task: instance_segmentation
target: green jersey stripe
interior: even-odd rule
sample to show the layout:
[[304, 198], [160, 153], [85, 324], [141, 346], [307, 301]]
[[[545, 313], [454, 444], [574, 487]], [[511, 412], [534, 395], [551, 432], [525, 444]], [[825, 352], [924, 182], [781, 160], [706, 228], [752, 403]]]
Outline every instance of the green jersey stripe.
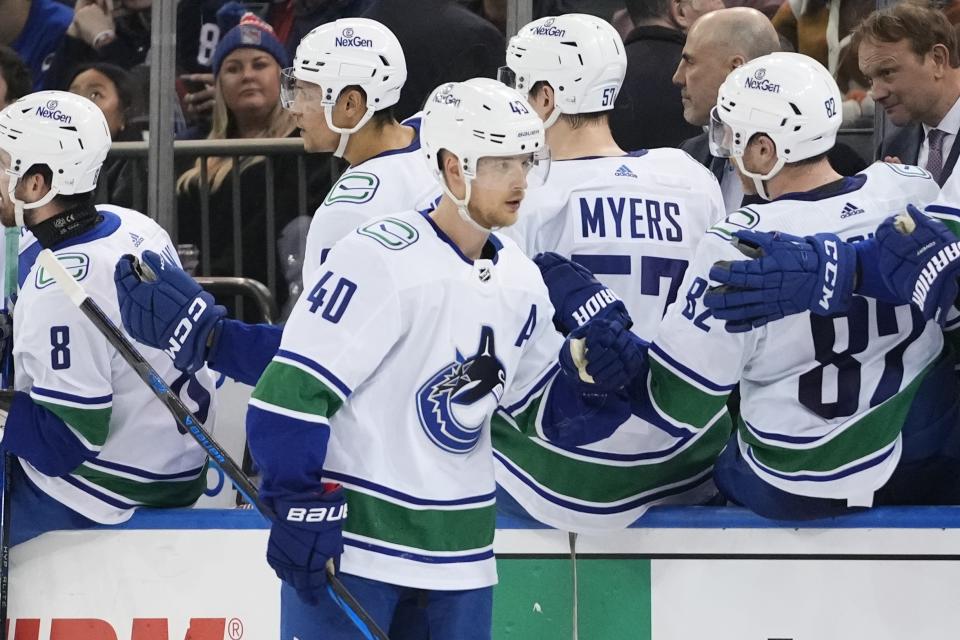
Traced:
[[308, 422], [329, 425], [328, 419], [324, 416], [296, 411], [254, 398], [251, 398], [248, 405], [256, 407], [262, 410], [298, 420]]
[[511, 415], [502, 410], [498, 411], [494, 414], [494, 421], [500, 420], [504, 422], [510, 427], [526, 435], [533, 436], [541, 435], [538, 425], [541, 418], [540, 414], [540, 410], [544, 396], [542, 394], [529, 402], [525, 409], [515, 415]]
[[537, 483], [556, 494], [587, 502], [608, 503], [629, 499], [650, 491], [689, 479], [710, 468], [729, 438], [732, 428], [732, 420], [726, 414], [711, 426], [699, 432], [669, 457], [656, 460], [641, 461], [629, 466], [603, 464], [600, 460], [587, 461], [570, 457], [538, 440], [517, 431], [497, 413], [492, 420], [492, 438], [494, 448], [527, 474]]
[[784, 447], [772, 444], [768, 441], [762, 441], [751, 432], [741, 419], [738, 426], [739, 436], [747, 444], [751, 446], [755, 457], [762, 464], [781, 473], [818, 472], [831, 472], [886, 448], [897, 438], [918, 389], [937, 361], [924, 369], [909, 385], [882, 404], [877, 406], [851, 424], [844, 426], [843, 431], [834, 437], [825, 440], [822, 444], [808, 448]]
[[934, 218], [945, 224], [954, 235], [960, 236], [960, 222], [954, 216], [941, 216], [934, 213], [929, 213], [930, 217]]
[[321, 415], [329, 419], [344, 404], [338, 394], [314, 376], [295, 366], [274, 360], [268, 365], [253, 392], [252, 398], [261, 402], [295, 412], [313, 415]]
[[70, 474], [84, 479], [95, 485], [135, 503], [150, 507], [163, 508], [191, 506], [200, 496], [206, 487], [206, 478], [207, 462], [197, 477], [183, 480], [137, 480], [126, 477], [122, 477], [85, 465], [79, 467]]
[[487, 547], [493, 543], [496, 513], [494, 504], [480, 507], [467, 507], [460, 509], [416, 509], [408, 508], [356, 490], [345, 489], [348, 507], [348, 516], [344, 527], [344, 531], [372, 539], [430, 552], [450, 552], [467, 551]]
[[35, 402], [52, 412], [71, 427], [77, 434], [94, 448], [99, 448], [105, 443], [108, 436], [112, 407], [93, 409], [80, 409], [33, 398]]
[[722, 412], [727, 415], [720, 417], [721, 422], [725, 418], [732, 429], [732, 423], [725, 407], [728, 394], [715, 394], [707, 393], [684, 377], [681, 373], [673, 371], [655, 358], [650, 357], [650, 371], [648, 377], [650, 397], [656, 409], [671, 421], [699, 429], [709, 425], [717, 419], [717, 414]]

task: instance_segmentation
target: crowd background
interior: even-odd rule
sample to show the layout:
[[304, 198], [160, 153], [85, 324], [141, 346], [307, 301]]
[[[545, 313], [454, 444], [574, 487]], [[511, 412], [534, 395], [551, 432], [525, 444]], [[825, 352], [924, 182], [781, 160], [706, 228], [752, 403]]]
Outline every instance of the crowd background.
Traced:
[[[952, 84], [915, 82], [909, 88], [908, 115], [873, 137], [874, 122], [883, 120], [877, 97], [860, 70], [851, 32], [877, 5], [877, 0], [532, 0], [533, 18], [572, 12], [589, 13], [609, 19], [623, 36], [628, 59], [627, 77], [610, 120], [617, 143], [625, 149], [681, 147], [712, 170], [723, 185], [728, 209], [743, 203], [730, 164], [710, 157], [702, 130], [718, 88], [736, 55], [746, 61], [756, 56], [756, 42], [744, 37], [722, 37], [724, 26], [698, 22], [724, 6], [748, 6], [760, 10], [775, 26], [782, 48], [814, 56], [835, 75], [843, 93], [844, 134], [830, 161], [841, 175], [854, 175], [876, 157], [895, 157], [906, 163], [919, 163], [926, 147], [923, 106], [957, 90]], [[279, 105], [279, 70], [289, 65], [298, 41], [315, 26], [343, 17], [368, 16], [390, 27], [406, 51], [409, 76], [395, 112], [399, 119], [413, 115], [438, 83], [495, 75], [505, 59], [508, 0], [283, 0], [241, 3], [234, 0], [180, 0], [176, 9], [176, 96], [174, 133], [177, 140], [276, 139], [299, 137], [293, 121]], [[280, 306], [299, 289], [297, 263], [310, 217], [344, 165], [327, 155], [279, 156], [267, 163], [263, 157], [177, 157], [175, 236], [184, 245], [201, 246], [201, 212], [206, 210], [209, 253], [198, 275], [247, 277], [267, 283]], [[36, 89], [62, 89], [88, 96], [103, 109], [116, 142], [148, 140], [148, 120], [152, 0], [0, 0], [0, 106]], [[126, 157], [110, 157], [96, 199], [143, 210], [144, 163], [133, 163]], [[960, 21], [960, 0], [936, 3], [953, 25]], [[957, 158], [950, 153], [956, 132], [948, 133], [943, 151], [945, 179]], [[240, 20], [259, 33], [255, 43], [241, 37]], [[265, 237], [284, 246], [265, 252]], [[269, 192], [263, 187], [269, 173], [276, 186]], [[267, 220], [268, 196], [273, 214]]]

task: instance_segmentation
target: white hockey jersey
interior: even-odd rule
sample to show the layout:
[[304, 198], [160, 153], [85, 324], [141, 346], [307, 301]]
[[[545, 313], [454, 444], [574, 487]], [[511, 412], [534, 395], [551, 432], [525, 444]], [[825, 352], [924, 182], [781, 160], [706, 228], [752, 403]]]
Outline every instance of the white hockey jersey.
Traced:
[[495, 522], [495, 487], [489, 425], [495, 410], [509, 419], [538, 424], [537, 408], [555, 380], [561, 337], [551, 325], [553, 310], [538, 270], [512, 241], [491, 235], [488, 246], [498, 249], [489, 259], [468, 260], [424, 212], [411, 211], [369, 221], [336, 245], [294, 309], [284, 331], [280, 350], [261, 378], [250, 402], [261, 417], [248, 424], [252, 454], [261, 461], [272, 452], [254, 449], [257, 428], [276, 439], [291, 419], [329, 426], [331, 434], [323, 467], [323, 480], [344, 485], [349, 507], [341, 566], [344, 572], [388, 583], [426, 589], [458, 590], [484, 587], [496, 583], [493, 543]]
[[434, 203], [441, 193], [440, 185], [430, 171], [421, 154], [419, 137], [420, 117], [414, 116], [402, 122], [417, 131], [410, 145], [404, 148], [385, 152], [347, 169], [333, 186], [314, 214], [308, 232], [302, 273], [304, 282], [308, 282], [334, 244], [366, 221], [389, 213], [410, 210], [424, 210]]
[[921, 206], [935, 199], [939, 189], [928, 173], [916, 167], [876, 163], [857, 176], [846, 178], [830, 191], [788, 194], [772, 202], [740, 209], [708, 232], [683, 283], [683, 298], [669, 310], [650, 350], [651, 366], [648, 383], [651, 411], [678, 428], [694, 432], [714, 423], [729, 420], [724, 400], [739, 380], [742, 401], [737, 441], [744, 459], [761, 479], [789, 493], [813, 497], [843, 499], [854, 505], [870, 505], [873, 493], [887, 481], [899, 461], [901, 450], [900, 430], [919, 386], [943, 350], [943, 335], [935, 322], [924, 323], [917, 310], [908, 305], [896, 306], [855, 295], [849, 313], [825, 318], [806, 313], [791, 316], [746, 333], [728, 333], [703, 305], [702, 297], [709, 285], [709, 270], [716, 261], [744, 259], [729, 240], [736, 230], [780, 231], [800, 236], [829, 231], [850, 242], [866, 238], [887, 217], [902, 212], [908, 202]]
[[[14, 309], [15, 386], [64, 421], [94, 457], [63, 477], [48, 477], [21, 459], [25, 473], [42, 491], [79, 513], [102, 524], [113, 524], [128, 520], [136, 506], [165, 507], [187, 506], [195, 502], [206, 486], [206, 453], [189, 435], [180, 434], [173, 417], [146, 385], [36, 261], [41, 248], [32, 234], [26, 233], [21, 238], [19, 264], [20, 293]], [[116, 263], [123, 254], [138, 254], [149, 248], [178, 265], [179, 260], [166, 231], [140, 212], [98, 204], [103, 220], [89, 231], [58, 246], [56, 256], [118, 327], [122, 326], [113, 275]], [[161, 351], [139, 344], [137, 348], [198, 418], [210, 424], [215, 418], [215, 390], [213, 374], [205, 367], [192, 376], [177, 372], [170, 358]]]
[[[596, 157], [553, 162], [547, 185], [530, 191], [523, 202], [517, 224], [505, 230], [532, 257], [541, 252], [554, 251], [587, 267], [622, 298], [634, 322], [633, 331], [644, 340], [651, 341], [668, 305], [674, 301], [694, 251], [707, 229], [725, 216], [722, 194], [714, 175], [684, 152], [674, 149], [654, 149], [617, 157]], [[714, 494], [711, 478], [712, 463], [729, 435], [729, 430], [707, 430], [694, 434], [657, 425], [635, 415], [610, 438], [587, 447], [563, 448], [497, 425], [494, 430], [498, 482], [535, 518], [554, 527], [572, 531], [589, 532], [621, 528], [631, 524], [652, 505], [667, 502], [697, 503]]]

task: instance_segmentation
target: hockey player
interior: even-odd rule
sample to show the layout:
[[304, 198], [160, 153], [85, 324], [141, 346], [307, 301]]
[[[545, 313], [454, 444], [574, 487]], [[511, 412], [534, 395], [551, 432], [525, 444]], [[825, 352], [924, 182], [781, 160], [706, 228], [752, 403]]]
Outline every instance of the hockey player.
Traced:
[[[955, 345], [959, 337], [960, 315], [951, 309], [957, 301], [960, 270], [958, 239], [960, 232], [960, 178], [950, 175], [935, 201], [919, 211], [914, 204], [907, 205], [908, 222], [890, 217], [882, 223], [873, 238], [846, 244], [838, 235], [825, 233], [802, 238], [782, 233], [740, 231], [736, 233], [741, 250], [756, 260], [724, 263], [711, 270], [711, 278], [721, 284], [705, 294], [705, 303], [717, 318], [726, 320], [728, 330], [735, 331], [760, 326], [788, 315], [806, 311], [824, 316], [847, 311], [855, 293], [899, 304], [914, 303], [926, 319], [933, 319], [943, 326], [947, 336]], [[836, 294], [822, 304], [816, 290], [828, 276], [835, 284]], [[781, 286], [788, 277], [791, 281], [791, 287]]]
[[[630, 410], [626, 399], [558, 372], [557, 359], [563, 341], [551, 323], [553, 312], [540, 272], [512, 241], [491, 232], [515, 222], [526, 188], [543, 168], [543, 125], [519, 94], [490, 79], [444, 84], [427, 100], [422, 123], [423, 154], [445, 193], [434, 209], [398, 213], [371, 221], [336, 244], [285, 325], [281, 348], [257, 384], [248, 411], [248, 443], [263, 475], [262, 495], [276, 510], [266, 557], [282, 580], [282, 638], [353, 638], [353, 627], [323, 593], [325, 560], [340, 556], [341, 580], [385, 629], [399, 600], [416, 591], [425, 599], [431, 638], [491, 638], [492, 585], [497, 581], [492, 547], [494, 530], [494, 479], [489, 428], [491, 418], [556, 441], [576, 443], [617, 427]], [[344, 489], [325, 489], [324, 483], [339, 483]]]
[[[68, 529], [125, 522], [137, 506], [176, 507], [193, 504], [206, 486], [206, 455], [193, 439], [178, 432], [176, 421], [60, 288], [35, 262], [41, 249], [50, 248], [115, 322], [120, 318], [112, 280], [113, 267], [121, 255], [150, 248], [177, 265], [177, 256], [165, 231], [141, 213], [108, 205], [92, 205], [91, 197], [112, 139], [100, 109], [86, 98], [57, 90], [27, 95], [0, 112], [0, 221], [5, 227], [23, 226], [19, 255], [19, 297], [14, 308], [15, 395], [6, 417], [1, 448], [17, 457], [12, 472], [12, 544], [17, 544], [52, 529]], [[191, 375], [177, 372], [169, 358], [157, 350], [145, 349], [143, 355], [202, 420], [213, 420], [213, 377], [204, 367]]]
[[384, 24], [365, 18], [348, 18], [321, 25], [305, 36], [298, 46], [293, 66], [282, 73], [282, 98], [284, 106], [292, 112], [302, 133], [307, 152], [330, 152], [349, 161], [350, 166], [335, 184], [312, 218], [302, 272], [306, 281], [336, 241], [372, 217], [409, 208], [424, 208], [440, 196], [436, 182], [418, 159], [420, 118], [415, 115], [401, 124], [395, 120], [392, 109], [399, 99], [407, 74], [403, 50], [395, 35]]
[[[401, 124], [393, 119], [391, 107], [397, 102], [406, 74], [403, 52], [395, 36], [384, 26], [370, 19], [350, 18], [319, 26], [304, 37], [298, 47], [293, 67], [283, 71], [281, 93], [284, 106], [294, 112], [308, 152], [332, 151], [352, 162], [314, 214], [309, 230], [303, 268], [304, 280], [308, 281], [334, 243], [367, 220], [398, 210], [427, 208], [440, 194], [436, 181], [420, 160], [419, 117], [413, 117]], [[225, 318], [226, 310], [188, 278], [174, 278], [182, 290], [169, 296], [160, 290], [169, 283], [144, 283], [135, 276], [128, 261], [118, 264], [117, 279], [124, 325], [139, 342], [164, 349], [196, 295], [204, 298], [207, 310], [175, 354], [175, 364], [181, 371], [195, 371], [207, 361], [212, 368], [246, 384], [255, 385], [280, 343], [281, 328], [264, 325], [251, 325]], [[170, 271], [159, 271], [162, 280]], [[150, 265], [158, 271], [159, 261]]]
[[[743, 258], [731, 241], [736, 231], [780, 229], [801, 236], [832, 232], [847, 240], [865, 237], [887, 216], [902, 211], [908, 202], [927, 203], [936, 198], [937, 186], [928, 173], [914, 167], [876, 163], [857, 176], [842, 179], [824, 158], [840, 126], [840, 95], [834, 80], [821, 65], [800, 54], [777, 53], [753, 60], [733, 72], [722, 85], [709, 130], [715, 155], [733, 157], [747, 187], [770, 202], [736, 211], [707, 233], [685, 280], [683, 304], [670, 309], [649, 351], [649, 372], [635, 380], [635, 401], [679, 429], [700, 429], [715, 421], [729, 420], [723, 401], [739, 380], [743, 404], [737, 432], [714, 466], [716, 483], [728, 498], [770, 518], [803, 519], [835, 515], [877, 504], [954, 503], [958, 498], [958, 467], [956, 450], [957, 405], [951, 355], [935, 322], [925, 321], [917, 309], [856, 296], [845, 313], [832, 316], [799, 313], [767, 327], [730, 334], [702, 303], [714, 263]], [[815, 294], [823, 302], [845, 294], [829, 276], [818, 283]], [[587, 335], [587, 357], [604, 357], [604, 348]], [[832, 247], [825, 254], [836, 267], [841, 247]], [[784, 286], [794, 288], [788, 272]]]
[[[725, 215], [720, 187], [710, 172], [682, 151], [663, 148], [626, 153], [615, 143], [607, 120], [625, 75], [626, 59], [620, 36], [608, 22], [590, 15], [570, 14], [533, 21], [510, 40], [501, 79], [525, 93], [531, 106], [543, 118], [553, 162], [547, 184], [524, 198], [518, 223], [506, 230], [531, 258], [543, 252], [555, 252], [586, 268], [624, 300], [616, 303], [610, 292], [596, 293], [593, 301], [558, 309], [557, 321], [566, 333], [579, 327], [596, 311], [628, 321], [621, 312], [626, 305], [635, 335], [651, 341], [668, 305], [673, 302], [694, 250], [707, 229]], [[494, 428], [498, 483], [534, 518], [558, 528], [579, 532], [624, 527], [636, 520], [651, 505], [663, 502], [700, 503], [717, 493], [709, 472], [730, 431], [722, 422], [696, 432], [674, 429], [635, 416], [607, 441], [588, 448], [565, 449], [549, 445], [533, 434], [502, 426]], [[589, 273], [545, 256], [537, 259], [554, 298], [591, 280]]]

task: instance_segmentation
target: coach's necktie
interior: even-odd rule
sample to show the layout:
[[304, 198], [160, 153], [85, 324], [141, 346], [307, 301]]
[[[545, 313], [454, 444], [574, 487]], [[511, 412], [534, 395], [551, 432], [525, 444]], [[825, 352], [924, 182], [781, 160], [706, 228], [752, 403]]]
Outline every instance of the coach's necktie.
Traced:
[[928, 147], [928, 154], [925, 169], [930, 172], [936, 181], [940, 184], [940, 177], [943, 170], [943, 143], [947, 132], [934, 128], [929, 130], [927, 135]]

